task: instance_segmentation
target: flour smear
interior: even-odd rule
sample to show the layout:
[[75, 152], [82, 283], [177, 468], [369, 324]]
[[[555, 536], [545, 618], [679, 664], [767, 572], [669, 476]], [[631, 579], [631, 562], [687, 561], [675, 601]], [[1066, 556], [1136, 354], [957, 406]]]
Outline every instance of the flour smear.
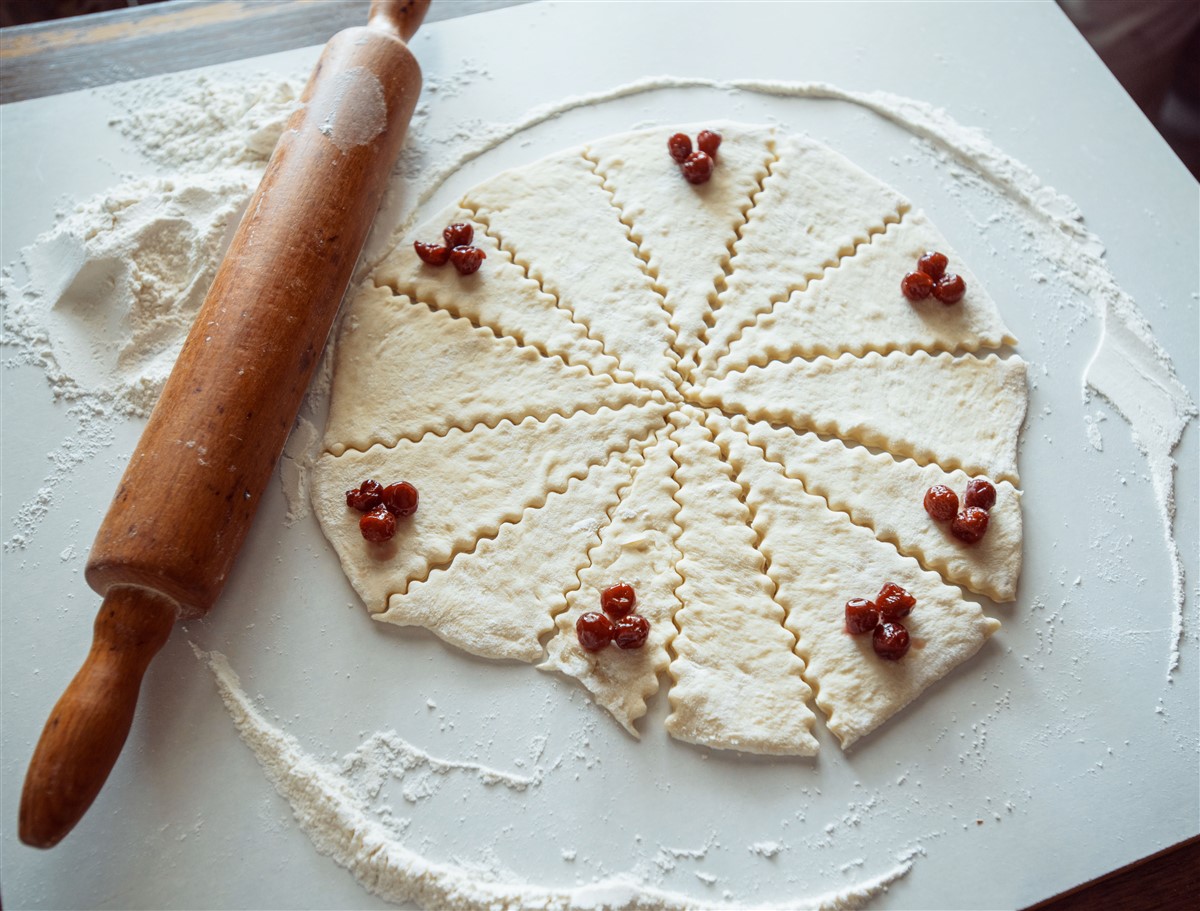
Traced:
[[[443, 771], [463, 770], [487, 784], [499, 784], [520, 790], [536, 784], [536, 778], [522, 778], [473, 764], [436, 759], [394, 735], [376, 735], [348, 757], [341, 767], [321, 762], [305, 751], [297, 739], [267, 721], [242, 688], [238, 677], [220, 652], [204, 652], [193, 645], [194, 654], [210, 668], [219, 692], [242, 739], [253, 752], [275, 790], [289, 802], [297, 822], [318, 851], [352, 873], [365, 890], [393, 903], [410, 902], [441, 911], [501, 911], [505, 909], [615, 909], [666, 911], [715, 907], [711, 901], [648, 886], [633, 874], [618, 874], [568, 887], [548, 887], [508, 878], [498, 869], [482, 872], [451, 861], [435, 861], [405, 846], [391, 822], [370, 810], [373, 774], [359, 781], [364, 756], [378, 756], [381, 742], [403, 760], [395, 766], [377, 768], [378, 774], [392, 774], [391, 769], [425, 766]], [[848, 887], [815, 897], [790, 899], [775, 906], [755, 904], [759, 908], [814, 909], [859, 909], [911, 870], [920, 848], [903, 853], [888, 870]]]

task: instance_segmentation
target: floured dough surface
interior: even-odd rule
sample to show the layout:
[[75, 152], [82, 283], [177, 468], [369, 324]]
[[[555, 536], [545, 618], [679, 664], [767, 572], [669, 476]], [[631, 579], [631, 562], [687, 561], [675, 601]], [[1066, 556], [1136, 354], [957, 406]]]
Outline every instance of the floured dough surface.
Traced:
[[[806, 663], [805, 677], [817, 692], [816, 703], [828, 718], [828, 726], [846, 747], [881, 724], [954, 667], [974, 655], [1000, 623], [983, 615], [978, 606], [963, 599], [960, 592], [877, 538], [867, 529], [854, 525], [846, 514], [828, 509], [822, 500], [806, 492], [802, 483], [788, 478], [742, 435], [726, 432], [725, 437], [731, 462], [748, 487], [747, 503], [754, 511], [754, 526], [770, 564], [769, 575], [777, 586], [776, 598], [787, 610], [786, 627], [798, 637], [797, 651]], [[916, 597], [917, 605], [904, 622], [915, 643], [902, 661], [876, 660], [868, 636], [850, 636], [845, 629], [844, 603], [847, 597], [872, 597], [877, 590], [874, 580], [895, 581]], [[844, 559], [830, 562], [825, 555], [834, 550]]]
[[[1023, 549], [1016, 449], [1027, 403], [1025, 371], [996, 301], [927, 216], [892, 189], [818, 142], [766, 128], [718, 123], [641, 131], [600, 139], [491, 178], [428, 219], [385, 259], [347, 306], [337, 338], [331, 410], [313, 482], [315, 511], [351, 582], [376, 620], [426, 628], [473, 655], [528, 662], [575, 679], [633, 736], [659, 688], [668, 688], [667, 731], [681, 742], [774, 755], [815, 755], [818, 711], [844, 748], [869, 733], [979, 651], [998, 626], [959, 587], [1001, 602], [1015, 598]], [[899, 662], [877, 658], [869, 637], [845, 632], [844, 605], [852, 597], [873, 597], [887, 580], [904, 585], [918, 600], [906, 624], [915, 645]], [[583, 650], [574, 625], [618, 581], [632, 585], [651, 634], [640, 649]], [[974, 546], [960, 543], [922, 509], [925, 490], [941, 482], [961, 493], [972, 477], [988, 477], [998, 490], [987, 536]], [[344, 493], [368, 478], [416, 485], [421, 506], [384, 545], [365, 542]], [[957, 305], [904, 300], [899, 282], [929, 248], [944, 252], [968, 289]], [[469, 223], [486, 260], [472, 276], [420, 262], [411, 241], [435, 243], [451, 222]], [[723, 135], [712, 180], [697, 187], [685, 182], [665, 146], [670, 134], [709, 128]]]
[[[824, 274], [764, 314], [735, 341], [721, 363], [720, 374], [780, 360], [849, 353], [859, 356], [868, 351], [969, 351], [1015, 344], [1016, 340], [1001, 320], [994, 301], [947, 241], [921, 212], [907, 210], [903, 216]], [[913, 270], [919, 257], [931, 249], [948, 255], [952, 270], [966, 280], [967, 292], [957, 305], [945, 306], [931, 296], [922, 301], [909, 302], [900, 291], [900, 277]]]
[[1019, 358], [931, 356], [927, 352], [882, 354], [873, 351], [860, 358], [847, 353], [835, 359], [823, 356], [813, 360], [774, 361], [765, 367], [752, 367], [709, 382], [699, 391], [701, 403], [795, 428], [830, 434], [912, 458], [1012, 481], [1017, 481], [1016, 448], [1026, 409], [1026, 368]]
[[942, 484], [962, 493], [972, 477], [961, 470], [947, 471], [935, 464], [926, 465], [833, 440], [824, 440], [814, 434], [759, 422], [751, 423], [738, 416], [731, 423], [770, 459], [780, 464], [786, 476], [801, 480], [806, 490], [825, 499], [831, 508], [847, 513], [856, 524], [868, 526], [881, 539], [892, 543], [901, 552], [914, 557], [926, 568], [938, 571], [948, 580], [999, 602], [1013, 601], [1022, 560], [1022, 524], [1019, 501], [1021, 493], [1006, 481], [993, 481], [997, 501], [990, 510], [987, 536], [972, 546], [956, 540], [945, 523], [931, 522], [923, 506], [924, 494], [934, 485]]
[[[673, 620], [679, 603], [676, 592], [680, 585], [677, 514], [680, 507], [676, 499], [679, 487], [673, 455], [677, 445], [666, 426], [649, 445], [622, 491], [579, 577], [579, 587], [566, 594], [566, 610], [557, 616], [558, 634], [550, 640], [543, 669], [558, 670], [578, 679], [629, 732], [637, 736], [633, 722], [646, 712], [646, 699], [658, 689], [658, 677], [669, 665], [668, 647], [675, 635]], [[601, 592], [618, 582], [632, 585], [639, 599], [638, 612], [650, 622], [650, 635], [644, 647], [636, 650], [609, 649], [597, 654], [583, 650], [574, 634], [575, 623], [584, 612], [601, 610]]]
[[782, 626], [786, 614], [775, 598], [742, 488], [698, 411], [687, 407], [674, 418], [680, 486], [680, 548], [684, 555], [678, 569], [684, 581], [678, 593], [683, 606], [676, 616], [675, 660], [669, 667], [674, 683], [670, 693], [671, 713], [665, 722], [669, 731], [681, 740], [760, 753], [815, 754], [812, 713], [806, 705], [812, 692], [803, 679], [804, 664], [794, 651], [795, 635]]

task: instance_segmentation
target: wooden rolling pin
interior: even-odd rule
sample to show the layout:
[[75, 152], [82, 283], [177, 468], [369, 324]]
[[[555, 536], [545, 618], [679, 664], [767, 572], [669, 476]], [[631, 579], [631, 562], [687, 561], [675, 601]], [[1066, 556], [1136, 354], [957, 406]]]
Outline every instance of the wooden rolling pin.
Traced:
[[289, 120], [136, 449], [93, 546], [86, 572], [87, 581], [103, 598], [89, 655], [53, 710], [31, 760], [20, 804], [19, 835], [26, 844], [48, 848], [59, 842], [87, 811], [113, 767], [130, 729], [143, 674], [178, 619], [204, 615], [218, 598], [290, 431], [396, 161], [420, 91], [421, 72], [406, 44], [422, 21], [431, 0], [373, 0], [367, 26], [341, 31], [328, 42], [302, 97], [302, 105]]

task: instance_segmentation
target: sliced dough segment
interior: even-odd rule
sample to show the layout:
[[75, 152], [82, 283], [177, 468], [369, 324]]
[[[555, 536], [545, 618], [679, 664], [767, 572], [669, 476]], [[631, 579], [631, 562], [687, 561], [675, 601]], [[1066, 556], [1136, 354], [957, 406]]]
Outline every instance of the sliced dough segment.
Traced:
[[633, 467], [640, 462], [645, 443], [635, 442], [629, 449], [592, 468], [584, 479], [572, 479], [564, 493], [551, 493], [543, 507], [526, 509], [520, 521], [502, 526], [495, 538], [483, 538], [473, 552], [459, 554], [448, 567], [436, 568], [426, 580], [413, 582], [406, 594], [392, 594], [385, 612], [373, 618], [399, 625], [426, 627], [453, 645], [480, 656], [534, 662], [545, 654], [539, 639], [554, 628], [553, 615], [565, 607], [564, 591], [576, 584], [580, 570], [587, 565], [588, 552], [617, 502], [619, 491], [628, 485]]
[[[665, 301], [676, 336], [675, 349], [682, 356], [694, 355], [700, 345], [700, 337], [705, 328], [704, 318], [724, 276], [732, 244], [773, 157], [773, 130], [718, 122], [616, 135], [588, 145], [588, 155], [595, 160], [622, 214], [665, 296]], [[717, 130], [723, 138], [713, 176], [706, 184], [691, 186], [682, 179], [678, 165], [667, 155], [667, 138], [676, 130], [694, 137], [703, 129]]]
[[897, 351], [885, 356], [872, 352], [859, 359], [847, 354], [835, 359], [797, 360], [750, 368], [708, 382], [698, 393], [700, 403], [742, 413], [751, 418], [834, 435], [884, 449], [896, 455], [1009, 481], [1017, 482], [1016, 448], [1027, 405], [1026, 364], [1020, 358], [932, 356], [924, 352], [908, 355]]
[[[557, 635], [547, 644], [548, 657], [540, 669], [557, 670], [578, 679], [609, 712], [634, 736], [639, 736], [633, 722], [646, 713], [646, 699], [658, 690], [658, 676], [670, 664], [667, 649], [676, 632], [672, 619], [679, 604], [675, 592], [682, 580], [674, 568], [680, 557], [675, 545], [679, 530], [674, 518], [679, 506], [674, 497], [679, 488], [673, 477], [677, 466], [672, 457], [676, 445], [663, 428], [625, 490], [609, 524], [600, 531], [600, 542], [589, 554], [589, 563], [579, 575], [580, 587], [567, 594], [567, 610], [557, 617]], [[584, 612], [601, 610], [600, 597], [603, 590], [619, 581], [632, 585], [638, 598], [636, 611], [650, 622], [650, 632], [644, 647], [627, 651], [611, 646], [595, 654], [580, 647], [574, 624]]]
[[[797, 635], [797, 651], [806, 663], [805, 677], [816, 691], [816, 702], [827, 717], [827, 725], [845, 748], [883, 723], [958, 665], [972, 656], [1001, 624], [983, 615], [976, 604], [963, 600], [959, 591], [873, 536], [870, 530], [853, 524], [845, 514], [829, 510], [823, 500], [805, 492], [802, 482], [786, 477], [780, 468], [737, 433], [725, 432], [720, 438], [739, 477], [749, 485], [748, 503], [755, 516], [753, 525], [770, 562], [768, 571], [777, 586], [776, 599], [787, 608], [786, 627]], [[915, 596], [917, 604], [903, 621], [915, 645], [899, 661], [886, 661], [874, 655], [870, 634], [852, 636], [845, 631], [845, 602], [854, 597], [873, 598], [886, 581], [894, 581]]]
[[[585, 326], [573, 320], [570, 312], [558, 306], [553, 297], [540, 291], [538, 287], [485, 230], [484, 225], [467, 210], [454, 205], [428, 220], [400, 245], [377, 267], [372, 276], [376, 285], [385, 285], [400, 294], [492, 329], [497, 335], [508, 336], [547, 355], [561, 355], [567, 363], [583, 365], [596, 373], [614, 373], [617, 369], [616, 360], [604, 353], [598, 341], [588, 338]], [[455, 222], [470, 223], [474, 229], [473, 245], [483, 250], [487, 256], [478, 272], [463, 277], [449, 263], [438, 268], [421, 262], [412, 247], [413, 240], [440, 244], [443, 228]]]
[[905, 198], [829, 148], [806, 138], [788, 137], [778, 141], [779, 158], [764, 181], [749, 218], [733, 251], [732, 270], [713, 316], [713, 323], [699, 356], [700, 375], [713, 373], [717, 360], [726, 354], [733, 340], [762, 313], [769, 311], [773, 304], [806, 285], [891, 222], [895, 222], [910, 205]]
[[[859, 356], [868, 351], [970, 351], [1016, 344], [1016, 340], [1002, 321], [994, 301], [942, 235], [921, 212], [908, 212], [899, 223], [893, 224], [802, 291], [798, 291], [764, 315], [732, 344], [729, 355], [720, 362], [719, 373], [796, 357], [810, 358], [849, 352]], [[933, 298], [911, 303], [899, 289], [904, 275], [915, 270], [918, 258], [933, 249], [949, 256], [949, 270], [963, 277], [968, 291], [959, 303], [947, 306]]]
[[818, 746], [812, 732], [815, 717], [806, 704], [812, 692], [801, 676], [805, 666], [793, 651], [794, 634], [783, 628], [784, 611], [772, 597], [773, 587], [749, 524], [751, 516], [742, 494], [697, 411], [687, 407], [671, 417], [675, 431], [680, 530], [678, 545], [683, 557], [677, 568], [684, 581], [677, 593], [683, 606], [675, 615], [679, 631], [672, 644], [676, 657], [668, 667], [674, 682], [669, 697], [672, 711], [665, 723], [670, 734], [678, 739], [713, 747], [768, 754], [814, 755]]
[[[472, 548], [480, 538], [495, 536], [502, 524], [519, 520], [526, 508], [542, 506], [550, 492], [565, 490], [570, 478], [584, 476], [592, 465], [602, 463], [663, 426], [664, 405], [653, 405], [577, 413], [569, 417], [554, 415], [542, 423], [530, 418], [515, 424], [506, 421], [491, 429], [481, 425], [468, 432], [453, 428], [443, 437], [429, 435], [418, 441], [402, 440], [392, 449], [377, 445], [364, 452], [348, 451], [341, 456], [323, 455], [315, 467], [312, 486], [313, 503], [325, 534], [337, 551], [349, 580], [371, 612], [382, 612], [391, 594], [406, 593], [412, 581], [426, 578], [432, 568], [444, 566], [455, 554]], [[408, 479], [420, 492], [420, 507], [412, 517], [399, 521], [396, 536], [384, 544], [372, 544], [362, 539], [358, 526], [359, 514], [346, 505], [344, 492], [370, 477], [385, 483]]]
[[391, 445], [398, 439], [417, 439], [427, 433], [443, 435], [452, 427], [467, 429], [481, 422], [493, 426], [503, 419], [518, 422], [529, 416], [543, 421], [548, 415], [647, 403], [652, 393], [632, 384], [617, 383], [607, 374], [593, 375], [581, 366], [567, 367], [558, 356], [544, 358], [538, 351], [449, 314], [392, 294], [388, 288], [373, 288], [358, 296], [342, 322], [336, 350], [334, 391], [326, 431], [326, 449], [338, 455], [347, 448], [364, 450], [376, 443]]
[[960, 470], [948, 472], [933, 464], [922, 466], [909, 459], [897, 460], [884, 453], [873, 454], [863, 447], [848, 447], [838, 440], [825, 441], [811, 433], [798, 432], [758, 422], [751, 423], [739, 416], [731, 421], [733, 428], [742, 432], [773, 461], [782, 464], [786, 476], [801, 480], [807, 491], [825, 498], [831, 508], [848, 513], [856, 524], [870, 527], [879, 539], [895, 545], [900, 552], [916, 558], [925, 568], [937, 571], [948, 580], [1000, 602], [1014, 600], [1022, 559], [1022, 523], [1019, 491], [1006, 481], [994, 482], [997, 499], [990, 511], [986, 537], [972, 546], [963, 543], [951, 536], [948, 522], [935, 522], [923, 506], [925, 492], [934, 484], [946, 484], [962, 498], [971, 476]]
[[640, 384], [666, 391], [674, 388], [668, 377], [675, 373], [675, 361], [670, 348], [673, 337], [662, 302], [609, 195], [581, 150], [574, 150], [501, 174], [468, 192], [464, 202], [512, 254], [519, 265], [579, 321]]

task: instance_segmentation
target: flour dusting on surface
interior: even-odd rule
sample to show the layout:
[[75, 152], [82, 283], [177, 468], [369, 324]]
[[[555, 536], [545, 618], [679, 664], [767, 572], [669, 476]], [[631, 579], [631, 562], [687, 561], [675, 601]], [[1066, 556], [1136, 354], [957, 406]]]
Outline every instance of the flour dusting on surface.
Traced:
[[328, 110], [311, 112], [321, 119], [317, 129], [343, 152], [369, 142], [387, 127], [387, 108], [382, 87], [377, 77], [361, 65], [337, 74], [332, 87]]
[[[469, 763], [434, 759], [396, 736], [374, 737], [349, 756], [341, 768], [315, 760], [294, 737], [268, 722], [242, 688], [239, 678], [221, 652], [205, 652], [192, 645], [197, 658], [207, 664], [241, 738], [252, 751], [277, 792], [289, 802], [297, 822], [319, 852], [351, 872], [366, 891], [392, 902], [414, 901], [425, 908], [499, 911], [503, 909], [642, 909], [662, 911], [715, 907], [710, 900], [655, 888], [632, 874], [618, 874], [568, 887], [547, 887], [503, 877], [496, 863], [483, 870], [456, 862], [436, 861], [415, 852], [400, 839], [402, 827], [370, 810], [373, 774], [361, 775], [365, 755], [394, 751], [403, 766], [464, 770], [509, 785], [525, 780]], [[776, 905], [755, 904], [760, 908], [851, 910], [863, 906], [909, 872], [922, 849], [914, 847], [900, 856], [889, 870], [854, 885], [813, 898], [789, 900]], [[693, 851], [667, 851], [672, 855], [693, 856]]]
[[143, 154], [160, 165], [176, 171], [185, 168], [210, 170], [240, 165], [265, 166], [291, 114], [298, 108], [304, 79], [298, 76], [281, 78], [278, 74], [258, 73], [193, 74], [183, 72], [116, 87], [110, 95], [123, 113], [109, 121]]

